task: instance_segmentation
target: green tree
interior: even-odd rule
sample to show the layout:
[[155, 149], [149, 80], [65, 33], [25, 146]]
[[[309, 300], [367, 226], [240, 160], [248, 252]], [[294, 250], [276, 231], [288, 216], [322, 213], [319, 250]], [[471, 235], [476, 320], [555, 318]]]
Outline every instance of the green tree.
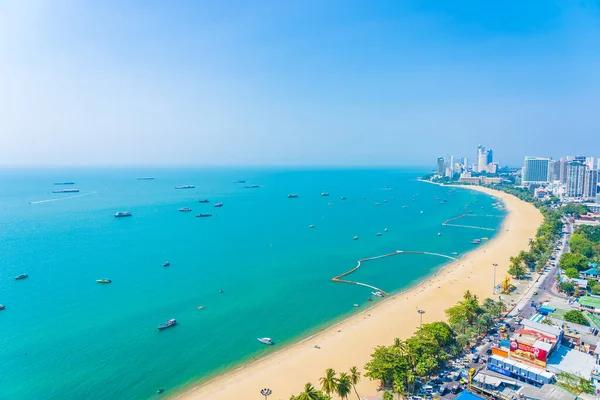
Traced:
[[559, 263], [559, 267], [564, 270], [566, 270], [570, 268], [574, 268], [580, 271], [586, 270], [588, 267], [588, 262], [586, 258], [582, 255], [577, 253], [564, 253], [561, 257]]
[[571, 282], [564, 282], [560, 285], [560, 289], [568, 295], [571, 296], [573, 295], [575, 291], [575, 287], [573, 283]]
[[383, 394], [383, 400], [393, 400], [393, 396], [392, 392], [388, 391], [385, 391]]
[[516, 257], [511, 257], [510, 260], [510, 265], [508, 271], [509, 274], [514, 277], [514, 278], [519, 280], [524, 278], [527, 274], [527, 269], [523, 266], [522, 261], [520, 258]]
[[331, 398], [320, 391], [316, 390], [311, 383], [306, 383], [305, 386], [304, 391], [297, 396], [292, 396], [289, 400], [331, 400]]
[[564, 314], [564, 320], [569, 322], [576, 323], [582, 325], [589, 325], [589, 323], [582, 312], [578, 310], [570, 310]]
[[575, 268], [569, 268], [565, 270], [565, 275], [570, 278], [573, 279], [575, 279], [579, 277], [579, 271]]
[[591, 292], [593, 295], [600, 295], [600, 285], [594, 285], [596, 286], [592, 287]]
[[360, 400], [360, 396], [356, 388], [356, 385], [360, 382], [361, 378], [361, 374], [358, 370], [356, 366], [352, 366], [349, 371], [350, 375], [350, 380], [353, 388], [359, 400]]
[[[434, 322], [432, 323], [424, 324], [422, 327], [421, 335], [432, 339], [442, 348], [446, 348], [450, 346], [455, 343], [455, 334], [451, 327], [447, 323], [443, 322]], [[414, 334], [416, 335], [420, 332], [418, 331]]]
[[593, 244], [587, 237], [580, 233], [574, 233], [569, 241], [569, 245], [571, 250], [571, 252], [580, 254], [587, 258], [594, 257]]
[[400, 399], [400, 396], [404, 396], [408, 393], [407, 392], [404, 382], [402, 379], [395, 379], [393, 383], [392, 391], [397, 394], [398, 394], [398, 399]]
[[341, 400], [346, 400], [352, 389], [352, 385], [350, 376], [344, 372], [340, 372], [338, 380], [337, 378], [336, 393], [343, 399]]
[[392, 383], [396, 374], [401, 374], [410, 368], [407, 359], [404, 355], [404, 351], [397, 347], [393, 346], [378, 346], [365, 366], [365, 376], [374, 379], [381, 381], [384, 386], [387, 386]]
[[480, 306], [477, 296], [472, 294], [468, 289], [464, 294], [462, 300], [456, 305], [446, 310], [445, 311], [448, 317], [449, 322], [452, 324], [462, 320], [466, 321], [468, 324], [472, 324], [474, 320], [477, 315], [483, 312], [482, 308]]
[[535, 255], [530, 252], [521, 251], [518, 257], [520, 258], [527, 268], [532, 269], [533, 269], [536, 263], [536, 259]]
[[338, 381], [336, 377], [336, 371], [331, 368], [327, 368], [325, 377], [321, 377], [320, 380], [321, 386], [321, 390], [328, 395], [336, 392]]

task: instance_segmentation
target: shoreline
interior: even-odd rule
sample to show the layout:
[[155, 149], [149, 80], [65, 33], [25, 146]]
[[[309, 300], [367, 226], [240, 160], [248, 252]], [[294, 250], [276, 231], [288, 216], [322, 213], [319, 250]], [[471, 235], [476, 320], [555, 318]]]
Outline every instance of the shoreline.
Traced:
[[[344, 318], [276, 351], [254, 361], [245, 362], [240, 366], [195, 385], [191, 383], [172, 395], [171, 399], [219, 399], [246, 398], [253, 393], [259, 394], [261, 388], [268, 387], [273, 390], [274, 399], [286, 399], [302, 390], [304, 383], [309, 382], [316, 386], [325, 369], [330, 367], [340, 371], [346, 371], [355, 364], [360, 370], [369, 359], [374, 347], [391, 343], [395, 337], [407, 338], [417, 329], [419, 321], [416, 309], [425, 309], [424, 323], [445, 320], [444, 310], [459, 300], [465, 290], [471, 290], [481, 298], [492, 297], [492, 268], [474, 271], [476, 265], [487, 264], [492, 265], [491, 259], [499, 264], [497, 270], [500, 281], [508, 269], [508, 259], [520, 250], [527, 248], [529, 237], [533, 237], [538, 227], [543, 221], [542, 215], [534, 206], [505, 193], [480, 186], [444, 185], [483, 192], [504, 203], [507, 214], [497, 234], [489, 241], [455, 260], [443, 264], [432, 274], [403, 291], [394, 294], [361, 311]], [[356, 387], [362, 395], [374, 394], [378, 383], [364, 377]], [[440, 307], [440, 296], [444, 298]]]

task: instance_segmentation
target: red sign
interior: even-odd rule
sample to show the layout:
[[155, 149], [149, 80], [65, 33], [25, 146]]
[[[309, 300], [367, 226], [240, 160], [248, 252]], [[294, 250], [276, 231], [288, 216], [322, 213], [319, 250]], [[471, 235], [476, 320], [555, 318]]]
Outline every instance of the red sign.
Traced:
[[547, 365], [546, 364], [547, 358], [547, 354], [546, 350], [535, 347], [512, 340], [510, 344], [510, 353], [512, 357], [528, 362], [543, 366]]

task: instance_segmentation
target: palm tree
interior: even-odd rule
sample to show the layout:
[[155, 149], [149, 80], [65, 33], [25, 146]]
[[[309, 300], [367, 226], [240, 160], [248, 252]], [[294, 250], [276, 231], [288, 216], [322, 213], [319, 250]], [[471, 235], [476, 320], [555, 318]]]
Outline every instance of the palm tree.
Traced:
[[353, 388], [359, 400], [360, 400], [360, 397], [357, 391], [356, 386], [359, 382], [361, 378], [361, 374], [358, 370], [356, 366], [354, 366], [350, 368], [350, 380]]
[[340, 372], [337, 382], [336, 392], [343, 400], [347, 399], [347, 398], [351, 391], [352, 385], [350, 376], [347, 373], [343, 372], [341, 374]]
[[321, 397], [318, 391], [313, 387], [311, 383], [306, 383], [305, 385], [304, 392], [302, 392], [294, 399], [298, 400], [319, 400]]
[[336, 371], [329, 367], [326, 371], [326, 376], [321, 378], [320, 379], [322, 391], [329, 395], [336, 392], [338, 381], [336, 377]]
[[406, 392], [405, 388], [400, 379], [395, 379], [392, 386], [393, 390], [397, 395], [398, 393], [398, 400], [400, 399], [400, 395], [404, 395]]

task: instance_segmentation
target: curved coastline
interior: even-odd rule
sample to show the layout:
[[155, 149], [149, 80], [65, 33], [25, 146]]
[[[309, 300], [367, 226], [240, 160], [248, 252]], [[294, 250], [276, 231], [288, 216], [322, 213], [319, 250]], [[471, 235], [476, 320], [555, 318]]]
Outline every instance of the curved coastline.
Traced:
[[[277, 351], [196, 385], [191, 384], [174, 394], [173, 398], [189, 400], [194, 399], [221, 399], [244, 398], [264, 387], [270, 387], [277, 398], [285, 399], [301, 390], [305, 382], [317, 383], [324, 370], [329, 367], [343, 371], [356, 364], [360, 369], [367, 362], [374, 346], [390, 343], [394, 337], [406, 337], [413, 333], [419, 321], [416, 309], [425, 309], [424, 322], [436, 321], [445, 319], [444, 308], [458, 300], [467, 288], [482, 298], [491, 296], [492, 267], [485, 271], [476, 266], [498, 263], [499, 277], [508, 271], [508, 258], [528, 246], [528, 239], [534, 235], [543, 218], [537, 209], [513, 196], [487, 188], [470, 186], [456, 186], [482, 192], [503, 201], [508, 212], [498, 233], [493, 239], [456, 260], [444, 264], [424, 280], [369, 307]], [[364, 379], [357, 387], [362, 395], [376, 393], [376, 383]]]

